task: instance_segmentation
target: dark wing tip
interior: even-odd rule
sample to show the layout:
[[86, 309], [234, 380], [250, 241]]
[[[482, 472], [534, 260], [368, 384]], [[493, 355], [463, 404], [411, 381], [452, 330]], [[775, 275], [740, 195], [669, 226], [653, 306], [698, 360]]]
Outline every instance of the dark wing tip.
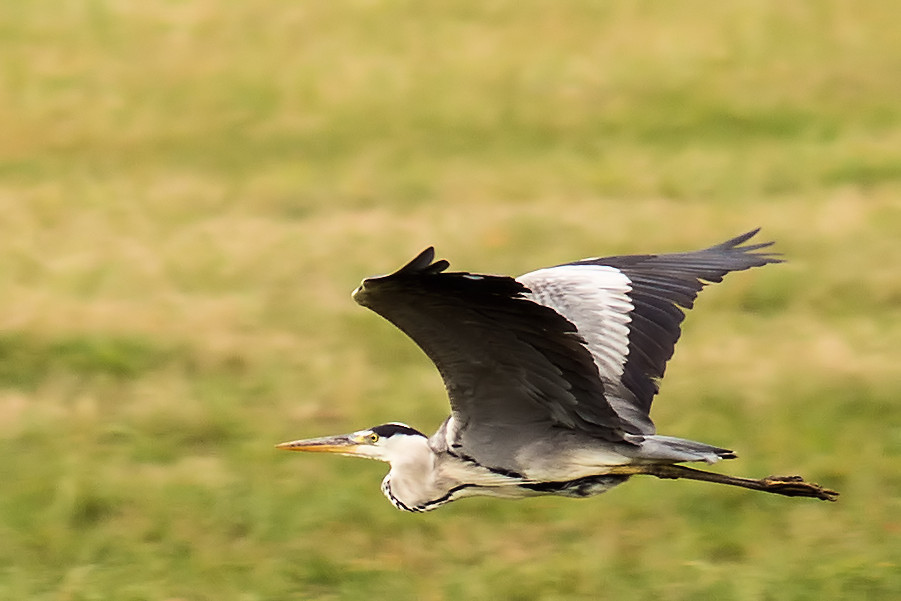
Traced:
[[369, 306], [367, 302], [367, 294], [370, 290], [372, 285], [381, 282], [412, 276], [437, 274], [446, 270], [449, 266], [449, 262], [443, 259], [434, 261], [435, 253], [434, 247], [429, 246], [407, 263], [395, 271], [387, 275], [370, 277], [363, 280], [362, 284], [353, 292], [352, 296], [360, 305]]
[[443, 259], [434, 262], [435, 251], [434, 247], [430, 246], [422, 251], [413, 259], [389, 276], [394, 276], [430, 274], [440, 273], [449, 267], [449, 262]]
[[755, 252], [770, 247], [774, 245], [774, 241], [770, 241], [752, 244], [744, 244], [747, 242], [761, 231], [760, 226], [754, 229], [706, 249], [708, 251], [718, 251], [722, 252], [737, 251], [745, 255], [758, 258], [760, 263], [752, 266], [759, 266], [770, 263], [781, 263], [785, 261], [782, 257], [781, 253], [765, 252], [761, 253]]
[[[753, 237], [761, 231], [761, 227], [759, 226], [749, 231], [744, 233], [713, 247], [714, 248], [734, 248], [739, 246]], [[767, 244], [773, 244], [771, 242]]]

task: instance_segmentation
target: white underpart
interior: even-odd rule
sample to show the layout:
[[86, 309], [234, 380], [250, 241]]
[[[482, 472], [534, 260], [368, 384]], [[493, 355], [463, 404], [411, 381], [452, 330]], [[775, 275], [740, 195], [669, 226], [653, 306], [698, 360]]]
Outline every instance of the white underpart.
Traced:
[[614, 267], [593, 265], [566, 265], [534, 271], [521, 276], [516, 279], [532, 291], [525, 297], [555, 310], [575, 325], [579, 335], [586, 341], [603, 381], [620, 383], [628, 355], [630, 314], [634, 307], [629, 296], [632, 281], [622, 272]]

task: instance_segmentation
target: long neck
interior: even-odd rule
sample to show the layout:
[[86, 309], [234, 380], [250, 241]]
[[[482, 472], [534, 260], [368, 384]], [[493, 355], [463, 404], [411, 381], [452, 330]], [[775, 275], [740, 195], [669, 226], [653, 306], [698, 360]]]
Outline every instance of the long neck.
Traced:
[[399, 509], [416, 512], [427, 511], [450, 499], [443, 499], [448, 493], [450, 486], [439, 477], [436, 467], [438, 457], [428, 444], [426, 437], [415, 436], [403, 441], [391, 461], [391, 469], [382, 482], [382, 491], [391, 502]]

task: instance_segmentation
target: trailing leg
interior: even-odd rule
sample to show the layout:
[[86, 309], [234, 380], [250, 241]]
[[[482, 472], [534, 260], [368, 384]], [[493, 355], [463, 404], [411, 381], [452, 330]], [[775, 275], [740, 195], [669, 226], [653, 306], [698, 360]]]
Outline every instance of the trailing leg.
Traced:
[[821, 486], [815, 483], [807, 482], [800, 476], [771, 476], [760, 479], [752, 479], [704, 471], [680, 465], [670, 464], [653, 464], [624, 466], [611, 473], [625, 473], [650, 475], [664, 479], [690, 479], [723, 484], [787, 496], [800, 497], [808, 497], [831, 501], [836, 501], [839, 493]]

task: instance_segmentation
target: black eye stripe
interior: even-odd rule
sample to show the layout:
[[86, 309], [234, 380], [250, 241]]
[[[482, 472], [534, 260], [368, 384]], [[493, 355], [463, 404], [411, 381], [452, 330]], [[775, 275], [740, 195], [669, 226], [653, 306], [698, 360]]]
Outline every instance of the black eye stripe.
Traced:
[[425, 435], [411, 427], [401, 424], [390, 423], [381, 425], [371, 428], [371, 432], [376, 433], [380, 438], [390, 437], [396, 434], [400, 434], [414, 436], [421, 436], [425, 437]]

